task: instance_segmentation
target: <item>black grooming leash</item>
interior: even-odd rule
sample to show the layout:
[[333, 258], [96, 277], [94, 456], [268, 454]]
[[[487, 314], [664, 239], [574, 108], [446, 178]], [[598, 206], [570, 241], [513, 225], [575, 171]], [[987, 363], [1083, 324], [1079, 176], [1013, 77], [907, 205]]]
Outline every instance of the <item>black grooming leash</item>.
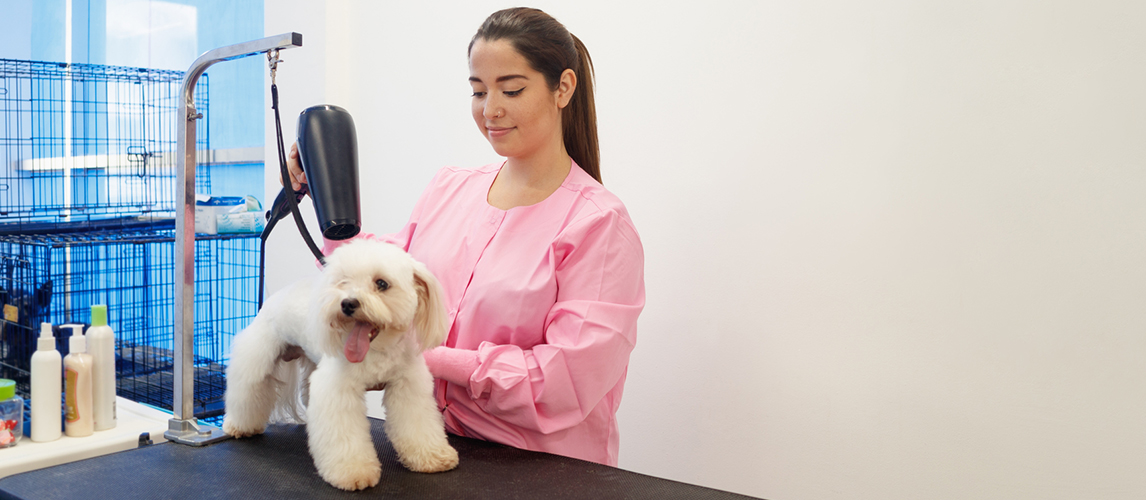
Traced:
[[275, 79], [277, 63], [282, 61], [278, 58], [278, 50], [272, 50], [267, 53], [271, 76], [271, 94], [275, 120], [277, 145], [280, 169], [280, 175], [283, 187], [266, 216], [267, 220], [266, 225], [261, 235], [259, 273], [258, 307], [261, 311], [264, 297], [265, 265], [265, 252], [266, 242], [273, 227], [289, 212], [293, 217], [301, 235], [309, 248], [321, 265], [325, 267], [325, 257], [315, 243], [308, 231], [298, 208], [298, 203], [308, 192], [306, 184], [302, 184], [301, 190], [293, 191], [291, 196], [286, 193], [292, 184], [286, 162], [286, 157], [281, 125], [279, 106], [278, 91]]

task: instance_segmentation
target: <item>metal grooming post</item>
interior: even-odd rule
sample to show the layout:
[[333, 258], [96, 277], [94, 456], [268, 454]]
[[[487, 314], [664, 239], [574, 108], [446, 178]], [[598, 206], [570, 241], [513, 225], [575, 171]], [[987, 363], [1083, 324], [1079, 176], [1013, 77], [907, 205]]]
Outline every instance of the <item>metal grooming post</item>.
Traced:
[[193, 96], [197, 80], [214, 63], [265, 53], [273, 50], [302, 47], [302, 34], [292, 32], [218, 48], [208, 51], [195, 60], [185, 75], [181, 86], [177, 128], [177, 145], [176, 200], [177, 210], [175, 243], [176, 247], [175, 262], [182, 264], [182, 278], [175, 281], [174, 384], [173, 417], [164, 436], [170, 441], [196, 446], [202, 446], [229, 438], [220, 428], [198, 423], [194, 415], [194, 349], [195, 235], [194, 230], [196, 159], [196, 132], [195, 121], [203, 116], [195, 111]]

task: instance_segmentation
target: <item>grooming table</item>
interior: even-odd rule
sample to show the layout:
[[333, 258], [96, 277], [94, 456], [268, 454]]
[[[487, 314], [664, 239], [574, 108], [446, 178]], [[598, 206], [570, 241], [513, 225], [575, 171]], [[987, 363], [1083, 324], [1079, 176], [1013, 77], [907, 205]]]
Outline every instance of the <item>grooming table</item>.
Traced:
[[0, 480], [0, 498], [57, 499], [92, 498], [238, 499], [413, 498], [456, 500], [460, 498], [531, 499], [615, 498], [638, 499], [733, 499], [750, 497], [657, 478], [566, 457], [528, 451], [478, 440], [449, 435], [450, 442], [460, 453], [460, 464], [456, 470], [434, 474], [412, 473], [400, 465], [392, 445], [385, 439], [382, 420], [371, 419], [371, 430], [383, 469], [379, 485], [357, 493], [345, 492], [328, 485], [318, 475], [307, 450], [305, 426], [273, 425], [261, 436], [223, 442], [199, 448], [172, 443], [154, 444], [123, 452], [19, 474]]
[[27, 434], [16, 446], [0, 450], [0, 478], [28, 471], [138, 448], [140, 441], [165, 442], [164, 433], [171, 415], [160, 410], [117, 396], [117, 424], [115, 428], [96, 432], [89, 436], [80, 438], [63, 436], [54, 441], [38, 443], [32, 441]]

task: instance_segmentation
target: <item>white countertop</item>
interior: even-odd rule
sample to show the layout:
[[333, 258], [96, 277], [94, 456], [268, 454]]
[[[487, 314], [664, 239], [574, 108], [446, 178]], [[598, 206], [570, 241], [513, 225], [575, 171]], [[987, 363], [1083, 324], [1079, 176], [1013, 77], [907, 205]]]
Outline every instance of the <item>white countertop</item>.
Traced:
[[96, 432], [89, 436], [80, 438], [64, 436], [52, 442], [33, 442], [29, 436], [24, 436], [16, 446], [0, 450], [0, 478], [19, 473], [137, 448], [141, 434], [148, 433], [154, 445], [166, 441], [164, 435], [172, 414], [117, 396], [117, 424], [115, 428]]

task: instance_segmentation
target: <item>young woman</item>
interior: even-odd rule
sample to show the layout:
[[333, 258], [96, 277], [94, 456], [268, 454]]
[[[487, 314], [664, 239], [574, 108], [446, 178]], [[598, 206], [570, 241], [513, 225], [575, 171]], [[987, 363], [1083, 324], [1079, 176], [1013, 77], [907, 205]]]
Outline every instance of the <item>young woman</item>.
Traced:
[[[619, 438], [616, 418], [631, 352], [635, 344], [637, 318], [644, 305], [643, 252], [639, 237], [622, 202], [600, 184], [591, 60], [583, 44], [552, 17], [536, 9], [516, 8], [496, 12], [487, 18], [469, 44], [469, 59], [473, 117], [479, 130], [506, 161], [471, 169], [447, 167], [440, 170], [417, 203], [408, 223], [400, 232], [376, 238], [396, 244], [427, 265], [443, 286], [451, 325], [446, 343], [425, 353], [426, 362], [436, 381], [435, 393], [449, 433], [616, 466]], [[289, 169], [299, 182], [305, 182], [292, 148]], [[343, 242], [326, 241], [327, 254]]]

